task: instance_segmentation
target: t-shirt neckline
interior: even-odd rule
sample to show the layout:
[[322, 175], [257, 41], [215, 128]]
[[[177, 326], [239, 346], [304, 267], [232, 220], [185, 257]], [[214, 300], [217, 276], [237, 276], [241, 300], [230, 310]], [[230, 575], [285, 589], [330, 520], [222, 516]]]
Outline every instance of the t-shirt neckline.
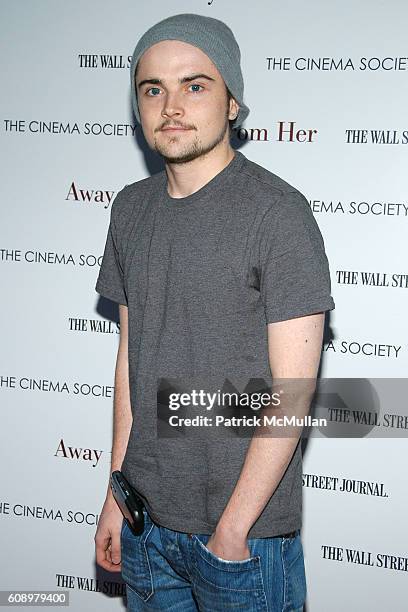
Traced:
[[235, 155], [225, 167], [208, 182], [195, 192], [185, 197], [179, 198], [174, 198], [169, 195], [167, 189], [167, 175], [165, 169], [163, 172], [163, 190], [164, 204], [170, 208], [175, 209], [179, 209], [187, 207], [210, 194], [216, 189], [218, 189], [233, 172], [238, 172], [246, 157], [240, 151], [235, 150]]

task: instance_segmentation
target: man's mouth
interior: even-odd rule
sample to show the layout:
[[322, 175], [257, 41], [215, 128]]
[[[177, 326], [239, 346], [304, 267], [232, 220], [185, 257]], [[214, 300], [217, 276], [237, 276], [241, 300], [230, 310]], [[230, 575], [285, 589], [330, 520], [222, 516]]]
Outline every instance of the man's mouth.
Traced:
[[165, 127], [167, 128], [162, 128], [161, 132], [162, 131], [187, 131], [191, 128], [172, 127]]

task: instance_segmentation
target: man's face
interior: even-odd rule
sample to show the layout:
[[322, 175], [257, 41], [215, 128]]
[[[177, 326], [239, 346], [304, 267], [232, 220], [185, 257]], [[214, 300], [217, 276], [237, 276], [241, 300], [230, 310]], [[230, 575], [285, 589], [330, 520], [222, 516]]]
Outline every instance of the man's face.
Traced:
[[174, 40], [166, 40], [155, 44], [146, 51], [139, 60], [136, 72], [136, 91], [142, 128], [148, 145], [159, 153], [168, 163], [182, 163], [190, 161], [211, 151], [220, 143], [229, 143], [229, 119], [235, 118], [238, 113], [239, 107], [233, 98], [228, 102], [226, 86], [218, 70], [207, 55], [199, 49], [190, 44]]

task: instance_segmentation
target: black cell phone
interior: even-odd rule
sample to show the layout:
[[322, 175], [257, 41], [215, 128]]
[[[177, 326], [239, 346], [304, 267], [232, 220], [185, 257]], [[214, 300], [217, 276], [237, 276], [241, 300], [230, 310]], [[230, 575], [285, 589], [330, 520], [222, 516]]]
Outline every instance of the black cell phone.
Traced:
[[117, 470], [111, 473], [110, 483], [113, 495], [129, 527], [134, 534], [135, 535], [140, 535], [144, 529], [144, 517], [143, 513], [144, 503], [137, 493], [124, 476], [121, 471]]

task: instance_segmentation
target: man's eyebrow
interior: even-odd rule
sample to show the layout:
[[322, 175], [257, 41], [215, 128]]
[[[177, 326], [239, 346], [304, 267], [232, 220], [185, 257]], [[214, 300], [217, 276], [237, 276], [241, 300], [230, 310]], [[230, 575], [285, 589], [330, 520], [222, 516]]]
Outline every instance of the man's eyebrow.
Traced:
[[[199, 73], [191, 75], [179, 79], [179, 84], [192, 81], [200, 78], [203, 79], [203, 78], [211, 81], [215, 81], [215, 79], [203, 73]], [[141, 88], [144, 84], [152, 84], [154, 85], [159, 84], [159, 85], [163, 84], [163, 81], [157, 78], [150, 78], [142, 80], [138, 83], [137, 88]]]

